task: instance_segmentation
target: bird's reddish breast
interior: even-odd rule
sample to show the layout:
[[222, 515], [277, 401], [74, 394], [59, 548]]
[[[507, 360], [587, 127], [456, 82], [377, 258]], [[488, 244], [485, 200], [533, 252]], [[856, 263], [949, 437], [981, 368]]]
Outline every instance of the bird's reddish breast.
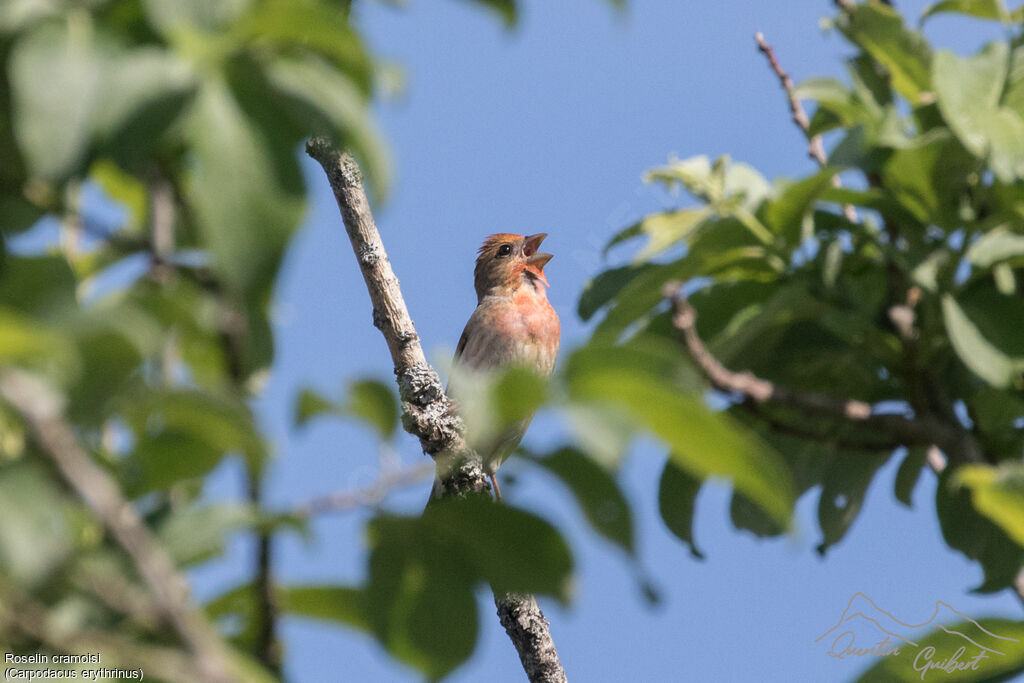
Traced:
[[469, 324], [478, 333], [470, 336], [459, 360], [470, 367], [481, 368], [518, 364], [533, 366], [540, 372], [547, 374], [552, 371], [557, 353], [560, 335], [560, 324], [557, 315], [545, 296], [526, 291], [508, 298], [496, 297], [484, 299], [472, 316], [479, 325]]

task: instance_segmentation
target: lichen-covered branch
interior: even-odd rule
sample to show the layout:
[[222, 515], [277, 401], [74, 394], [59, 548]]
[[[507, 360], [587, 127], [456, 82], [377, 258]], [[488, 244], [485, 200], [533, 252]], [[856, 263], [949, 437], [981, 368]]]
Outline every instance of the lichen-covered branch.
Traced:
[[[424, 451], [435, 459], [442, 497], [463, 496], [489, 491], [489, 484], [479, 457], [466, 443], [461, 419], [445, 392], [437, 372], [427, 361], [373, 217], [357, 163], [350, 154], [339, 152], [324, 138], [313, 138], [306, 145], [306, 152], [323, 167], [338, 204], [346, 230], [373, 305], [373, 323], [383, 334], [390, 351], [403, 408], [403, 426], [407, 432], [419, 438]], [[495, 597], [504, 624], [504, 614], [515, 615], [519, 626], [509, 634], [531, 681], [565, 681], [565, 675], [549, 632], [548, 623], [533, 597], [504, 595]]]
[[82, 499], [110, 531], [117, 543], [124, 549], [149, 591], [162, 616], [187, 646], [204, 681], [226, 682], [235, 680], [228, 650], [219, 636], [199, 610], [190, 603], [186, 579], [177, 572], [171, 559], [153, 537], [132, 505], [125, 500], [112, 477], [96, 464], [79, 443], [71, 427], [63, 416], [61, 399], [46, 385], [22, 370], [0, 370], [0, 395], [28, 424], [44, 452], [49, 456], [66, 482]]
[[532, 683], [566, 683], [567, 679], [559, 660], [555, 646], [550, 636], [548, 622], [540, 610], [533, 596], [513, 593], [508, 593], [494, 596], [500, 622], [517, 649], [523, 668]]

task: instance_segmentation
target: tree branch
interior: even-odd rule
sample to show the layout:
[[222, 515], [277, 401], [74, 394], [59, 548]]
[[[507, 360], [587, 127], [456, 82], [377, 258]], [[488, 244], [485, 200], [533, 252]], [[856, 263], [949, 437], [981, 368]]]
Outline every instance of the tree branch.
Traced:
[[[306, 145], [307, 154], [323, 167], [336, 199], [373, 306], [373, 323], [384, 335], [391, 355], [403, 408], [403, 426], [407, 432], [419, 438], [424, 451], [435, 459], [443, 497], [464, 496], [489, 491], [489, 485], [478, 454], [468, 447], [464, 438], [462, 421], [444, 390], [437, 372], [427, 362], [373, 217], [363, 186], [361, 173], [352, 155], [340, 153], [324, 138], [313, 138]], [[557, 683], [566, 679], [550, 634], [548, 623], [533, 597], [504, 595], [494, 597], [504, 624], [507, 615], [515, 615], [516, 628], [506, 627], [530, 680]]]
[[363, 488], [351, 491], [338, 492], [315, 498], [299, 506], [294, 512], [295, 516], [306, 517], [331, 512], [340, 512], [378, 504], [391, 492], [398, 488], [414, 484], [428, 478], [433, 472], [434, 468], [426, 463], [416, 466], [397, 470], [383, 474], [378, 480]]
[[227, 648], [199, 610], [190, 603], [186, 581], [176, 570], [171, 559], [153, 537], [132, 505], [123, 498], [117, 485], [109, 475], [93, 461], [78, 442], [72, 429], [63, 416], [61, 401], [46, 385], [23, 371], [3, 370], [0, 374], [0, 394], [30, 426], [45, 453], [50, 457], [65, 480], [105, 525], [125, 551], [148, 588], [163, 617], [171, 626], [192, 653], [203, 680], [221, 682], [236, 680]]
[[961, 450], [960, 436], [955, 430], [942, 423], [927, 417], [911, 417], [893, 414], [876, 414], [869, 403], [853, 399], [843, 399], [817, 393], [796, 391], [756, 376], [748, 372], [741, 373], [730, 371], [716, 359], [698, 335], [696, 328], [696, 312], [692, 305], [680, 295], [678, 285], [670, 285], [666, 290], [674, 305], [673, 325], [681, 332], [690, 355], [714, 387], [722, 391], [733, 392], [757, 403], [773, 403], [788, 406], [808, 415], [828, 416], [851, 422], [876, 430], [894, 438], [902, 445], [925, 445], [937, 444], [948, 452]]
[[558, 683], [566, 683], [567, 679], [559, 660], [555, 646], [550, 636], [549, 625], [532, 595], [507, 593], [501, 596], [495, 595], [495, 602], [500, 622], [515, 646], [525, 672], [531, 682]]
[[[773, 48], [766, 41], [762, 32], [756, 32], [755, 38], [759, 51], [765, 55], [770, 67], [777, 77], [785, 93], [794, 123], [801, 130], [808, 141], [808, 155], [820, 165], [823, 169], [828, 163], [821, 136], [810, 134], [810, 121], [799, 99], [795, 93], [795, 87], [791, 78], [778, 61]], [[848, 220], [854, 223], [859, 222], [856, 210], [852, 205], [843, 205], [843, 211]], [[833, 175], [831, 183], [836, 187], [841, 187], [841, 181], [838, 175]]]

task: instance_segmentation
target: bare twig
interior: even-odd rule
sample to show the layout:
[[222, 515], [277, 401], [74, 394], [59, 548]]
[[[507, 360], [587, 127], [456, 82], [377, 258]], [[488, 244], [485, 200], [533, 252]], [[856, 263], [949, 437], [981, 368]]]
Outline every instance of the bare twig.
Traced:
[[754, 415], [776, 431], [788, 434], [806, 440], [815, 441], [833, 446], [838, 449], [852, 451], [892, 451], [902, 445], [900, 440], [887, 435], [862, 436], [858, 434], [845, 434], [823, 433], [793, 422], [780, 419], [764, 409], [764, 404], [749, 398], [740, 402], [738, 406]]
[[[796, 95], [794, 83], [788, 73], [783, 68], [778, 60], [772, 47], [766, 42], [763, 33], [759, 32], [754, 36], [760, 52], [765, 55], [770, 67], [779, 80], [787, 98], [793, 121], [808, 140], [808, 155], [817, 162], [820, 167], [826, 167], [828, 162], [821, 136], [810, 134], [810, 121], [799, 99]], [[857, 212], [852, 205], [844, 205], [843, 210], [847, 219], [854, 223], [858, 222]], [[831, 182], [836, 187], [841, 187], [841, 181], [838, 175], [834, 175]]]
[[430, 477], [434, 471], [434, 466], [427, 464], [415, 466], [386, 473], [367, 487], [351, 491], [339, 492], [312, 499], [297, 508], [294, 513], [301, 518], [329, 512], [341, 512], [376, 505], [394, 490], [420, 482]]
[[150, 592], [163, 617], [172, 627], [194, 656], [203, 681], [236, 681], [227, 649], [217, 633], [190, 601], [186, 581], [176, 570], [170, 558], [149, 532], [136, 511], [122, 496], [118, 486], [106, 472], [95, 464], [79, 443], [72, 429], [63, 416], [61, 401], [44, 383], [21, 371], [4, 369], [0, 374], [0, 394], [28, 423], [46, 454], [50, 457], [69, 486], [78, 494], [105, 525], [125, 551]]
[[[373, 307], [373, 323], [383, 334], [390, 350], [403, 407], [403, 425], [406, 431], [419, 438], [424, 451], [435, 458], [442, 497], [461, 496], [489, 491], [489, 483], [482, 468], [480, 457], [468, 447], [463, 435], [463, 425], [436, 372], [427, 362], [373, 217], [362, 183], [362, 175], [354, 159], [348, 154], [342, 154], [325, 139], [315, 138], [307, 143], [306, 152], [324, 168], [338, 204], [346, 230], [368, 290]], [[531, 681], [565, 681], [565, 674], [549, 631], [548, 623], [534, 599], [508, 595], [495, 597], [503, 624], [506, 614], [516, 616], [517, 627], [508, 633]]]

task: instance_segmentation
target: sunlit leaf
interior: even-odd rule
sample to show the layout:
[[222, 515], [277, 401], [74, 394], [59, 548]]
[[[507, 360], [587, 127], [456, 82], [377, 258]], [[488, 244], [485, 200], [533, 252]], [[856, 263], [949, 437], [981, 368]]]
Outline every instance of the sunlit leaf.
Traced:
[[947, 294], [942, 298], [942, 307], [945, 324], [953, 346], [963, 363], [976, 374], [994, 387], [1009, 387], [1024, 370], [1024, 359], [1012, 358], [999, 349], [986, 339], [952, 296]]
[[889, 71], [894, 88], [915, 104], [924, 92], [930, 89], [931, 83], [929, 66], [931, 57], [929, 46], [920, 34], [906, 27], [897, 11], [880, 3], [872, 2], [856, 4], [842, 13], [837, 24], [841, 31], [853, 42], [862, 48]]
[[972, 494], [972, 502], [976, 509], [1002, 528], [1005, 533], [1019, 545], [1024, 547], [1024, 464], [1008, 462], [995, 467], [984, 465], [965, 465], [958, 470], [954, 482], [970, 489]]

